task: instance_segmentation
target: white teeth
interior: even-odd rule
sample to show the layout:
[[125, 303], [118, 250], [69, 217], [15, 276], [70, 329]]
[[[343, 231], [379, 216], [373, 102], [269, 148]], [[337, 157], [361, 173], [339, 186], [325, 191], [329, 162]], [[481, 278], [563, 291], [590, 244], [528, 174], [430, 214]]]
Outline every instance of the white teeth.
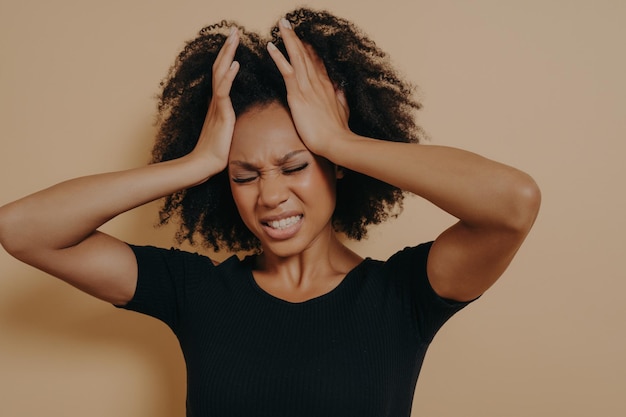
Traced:
[[283, 229], [288, 227], [291, 226], [296, 223], [300, 220], [301, 216], [297, 215], [299, 216], [293, 216], [279, 220], [268, 222], [268, 224], [271, 228], [276, 229]]

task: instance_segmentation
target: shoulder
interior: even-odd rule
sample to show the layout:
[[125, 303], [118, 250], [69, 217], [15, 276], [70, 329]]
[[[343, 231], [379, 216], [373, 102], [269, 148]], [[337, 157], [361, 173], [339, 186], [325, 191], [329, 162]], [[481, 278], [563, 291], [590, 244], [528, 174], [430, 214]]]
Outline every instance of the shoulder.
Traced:
[[470, 303], [462, 303], [440, 297], [431, 286], [427, 271], [428, 259], [433, 242], [429, 241], [415, 246], [403, 248], [392, 255], [385, 261], [369, 261], [370, 266], [367, 273], [373, 286], [392, 301], [400, 306], [414, 324], [417, 332], [422, 340], [430, 341], [439, 328], [453, 315]]
[[386, 260], [366, 258], [356, 269], [361, 271], [363, 276], [373, 283], [377, 281], [380, 285], [396, 287], [401, 291], [409, 291], [414, 290], [416, 285], [422, 285], [427, 284], [428, 279], [427, 274], [427, 261], [430, 248], [433, 242], [427, 242], [411, 247], [406, 247], [393, 254]]
[[199, 272], [226, 270], [235, 268], [242, 263], [234, 254], [221, 262], [201, 253], [188, 251], [173, 247], [167, 248], [159, 247], [148, 245], [137, 245], [129, 244], [136, 258], [139, 271], [139, 275], [161, 275], [165, 274], [177, 276], [185, 276]]
[[429, 241], [420, 244], [416, 246], [406, 247], [389, 257], [385, 262], [385, 266], [393, 270], [411, 272], [426, 275], [426, 266], [428, 258], [433, 242]]
[[408, 292], [417, 302], [432, 304], [432, 303], [448, 306], [462, 307], [470, 302], [460, 302], [440, 296], [433, 287], [430, 280], [428, 269], [429, 257], [434, 241], [428, 241], [412, 247], [406, 247], [389, 257], [389, 259], [382, 264], [383, 275], [387, 278], [395, 282], [397, 286]]
[[131, 304], [140, 304], [142, 311], [146, 310], [142, 305], [160, 304], [173, 305], [183, 302], [186, 297], [194, 295], [201, 288], [209, 289], [222, 287], [243, 271], [241, 261], [234, 255], [220, 263], [214, 261], [208, 256], [195, 252], [191, 252], [175, 248], [166, 248], [151, 246], [129, 245], [136, 257], [138, 274], [136, 291]]

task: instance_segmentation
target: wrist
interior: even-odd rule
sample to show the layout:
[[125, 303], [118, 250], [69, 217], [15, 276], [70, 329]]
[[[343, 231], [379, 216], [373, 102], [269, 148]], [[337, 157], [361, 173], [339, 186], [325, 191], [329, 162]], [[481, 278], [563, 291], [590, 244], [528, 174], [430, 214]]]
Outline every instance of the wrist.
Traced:
[[198, 155], [192, 152], [176, 160], [177, 163], [184, 167], [184, 175], [188, 178], [190, 183], [189, 187], [203, 183], [226, 168], [226, 162], [211, 155]]
[[346, 132], [341, 134], [335, 135], [332, 140], [328, 141], [327, 145], [322, 153], [318, 154], [339, 165], [343, 165], [354, 151], [354, 147], [358, 145], [359, 141], [367, 139], [356, 134], [351, 131]]

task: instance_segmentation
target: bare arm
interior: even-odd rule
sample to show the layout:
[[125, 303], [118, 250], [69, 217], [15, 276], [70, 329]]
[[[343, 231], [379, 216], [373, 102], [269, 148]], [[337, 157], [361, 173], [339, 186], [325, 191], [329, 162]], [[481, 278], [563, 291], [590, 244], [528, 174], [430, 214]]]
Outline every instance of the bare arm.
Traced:
[[347, 122], [349, 110], [342, 92], [336, 90], [326, 73], [324, 65], [311, 48], [301, 42], [290, 28], [282, 20], [280, 31], [289, 54], [290, 62], [271, 44], [268, 49], [285, 80], [290, 108], [299, 134], [309, 149], [341, 166], [366, 174], [421, 196], [459, 219], [457, 223], [445, 231], [436, 239], [428, 259], [428, 272], [431, 285], [440, 296], [461, 301], [473, 299], [481, 294], [497, 280], [507, 267], [528, 233], [536, 217], [540, 203], [540, 192], [533, 179], [521, 171], [466, 151], [447, 147], [388, 142], [357, 136], [349, 130]]
[[0, 207], [0, 244], [11, 254], [24, 262], [51, 274], [98, 298], [117, 304], [124, 304], [132, 298], [136, 287], [137, 267], [133, 253], [125, 243], [96, 229], [119, 214], [174, 192], [203, 182], [226, 167], [235, 118], [229, 96], [230, 87], [238, 69], [238, 64], [232, 60], [238, 43], [238, 32], [233, 32], [218, 56], [213, 68], [214, 87], [213, 96], [197, 146], [192, 153], [179, 159], [125, 171], [88, 176], [67, 181]]
[[[481, 294], [497, 280], [508, 266], [534, 223], [540, 205], [540, 192], [534, 180], [523, 172], [472, 153], [458, 149], [438, 146], [397, 143], [355, 137], [345, 141], [338, 141], [338, 147], [330, 153], [328, 158], [341, 165], [377, 178], [423, 197], [460, 220], [443, 232], [434, 243], [428, 258], [428, 274], [435, 291], [443, 297], [462, 301], [470, 300]], [[341, 150], [348, 146], [351, 151]]]
[[88, 176], [64, 182], [21, 199], [0, 208], [0, 241], [7, 251], [22, 261], [62, 279], [84, 291], [104, 300], [119, 303], [127, 302], [133, 296], [136, 280], [136, 266], [134, 256], [128, 246], [117, 239], [96, 230], [101, 225], [121, 213], [200, 181], [205, 173], [183, 160], [177, 160], [126, 171]]

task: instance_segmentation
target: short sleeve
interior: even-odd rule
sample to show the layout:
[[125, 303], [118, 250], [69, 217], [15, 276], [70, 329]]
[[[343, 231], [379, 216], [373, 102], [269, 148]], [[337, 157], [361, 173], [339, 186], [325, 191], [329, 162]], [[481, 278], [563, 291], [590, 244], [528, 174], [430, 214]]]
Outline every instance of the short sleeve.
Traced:
[[451, 317], [471, 302], [458, 302], [442, 298], [434, 290], [430, 284], [427, 273], [427, 261], [429, 252], [433, 242], [427, 242], [414, 247], [408, 247], [396, 253], [386, 262], [386, 266], [391, 269], [390, 274], [400, 287], [405, 296], [420, 338], [425, 341], [430, 342], [440, 328]]
[[189, 292], [193, 290], [198, 281], [215, 267], [208, 257], [171, 248], [167, 249], [150, 246], [141, 246], [129, 245], [135, 255], [138, 268], [137, 286], [133, 298], [125, 305], [117, 307], [142, 313], [156, 318], [162, 321], [175, 331], [185, 307]]

